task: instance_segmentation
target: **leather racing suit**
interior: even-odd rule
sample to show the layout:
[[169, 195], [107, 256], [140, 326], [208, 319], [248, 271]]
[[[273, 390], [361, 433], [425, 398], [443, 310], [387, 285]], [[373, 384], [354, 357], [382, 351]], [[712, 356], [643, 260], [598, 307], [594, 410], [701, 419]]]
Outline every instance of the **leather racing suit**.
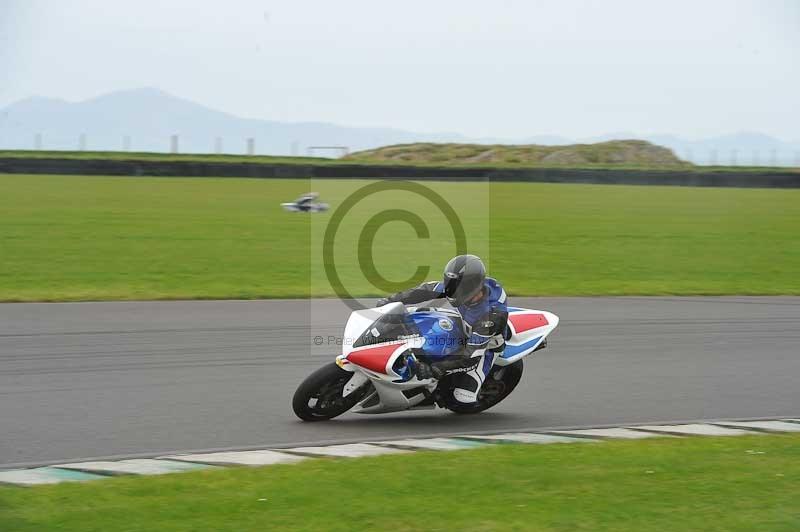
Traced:
[[[477, 401], [478, 394], [494, 363], [495, 359], [505, 348], [505, 333], [508, 316], [505, 291], [495, 279], [487, 277], [484, 282], [480, 299], [476, 301], [456, 307], [465, 325], [465, 332], [468, 336], [465, 347], [461, 354], [431, 363], [431, 368], [437, 377], [453, 374], [456, 380], [453, 395], [456, 400], [462, 403], [473, 403]], [[446, 297], [441, 282], [432, 281], [423, 283], [411, 289], [397, 293], [379, 302], [380, 305], [392, 302], [400, 302], [404, 304], [414, 304]]]

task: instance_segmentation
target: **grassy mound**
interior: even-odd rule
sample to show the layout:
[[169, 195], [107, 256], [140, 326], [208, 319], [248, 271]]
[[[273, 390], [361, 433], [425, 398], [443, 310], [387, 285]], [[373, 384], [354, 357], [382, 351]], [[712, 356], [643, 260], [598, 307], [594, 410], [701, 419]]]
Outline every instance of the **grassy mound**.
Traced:
[[687, 167], [692, 165], [681, 160], [669, 149], [642, 140], [620, 140], [589, 144], [582, 144], [559, 146], [529, 145], [491, 145], [418, 143], [388, 146], [376, 149], [356, 152], [349, 155], [344, 159], [362, 162], [402, 163], [425, 164], [434, 163], [468, 165], [474, 164], [544, 166], [626, 165], [642, 167]]

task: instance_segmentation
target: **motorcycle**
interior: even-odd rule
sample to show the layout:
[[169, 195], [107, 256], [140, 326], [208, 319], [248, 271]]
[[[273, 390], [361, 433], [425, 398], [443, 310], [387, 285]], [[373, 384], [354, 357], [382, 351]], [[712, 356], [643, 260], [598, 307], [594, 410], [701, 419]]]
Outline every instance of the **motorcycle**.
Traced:
[[317, 193], [311, 192], [312, 193], [305, 194], [292, 202], [281, 203], [281, 207], [288, 212], [310, 212], [308, 213], [324, 212], [329, 209], [329, 204], [315, 201], [319, 196]]
[[351, 314], [345, 328], [341, 354], [332, 362], [309, 375], [297, 388], [292, 403], [295, 414], [304, 421], [328, 420], [351, 410], [355, 413], [374, 414], [441, 407], [460, 414], [474, 414], [488, 409], [504, 400], [516, 387], [522, 377], [524, 357], [547, 347], [547, 336], [558, 326], [559, 318], [550, 312], [510, 307], [503, 352], [496, 357], [475, 403], [463, 404], [453, 397], [454, 378], [450, 375], [438, 380], [433, 378], [417, 379], [415, 367], [421, 359], [427, 362], [458, 354], [471, 334], [470, 328], [455, 309], [423, 307], [407, 307], [398, 302], [375, 308], [356, 311]]

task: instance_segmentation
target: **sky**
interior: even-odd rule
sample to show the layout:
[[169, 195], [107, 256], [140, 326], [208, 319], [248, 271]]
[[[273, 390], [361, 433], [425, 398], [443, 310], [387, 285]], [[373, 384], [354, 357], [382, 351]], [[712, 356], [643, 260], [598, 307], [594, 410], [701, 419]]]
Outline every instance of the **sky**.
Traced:
[[319, 121], [358, 126], [385, 126], [421, 132], [456, 132], [473, 137], [523, 138], [540, 134], [577, 138], [622, 131], [643, 134], [676, 134], [693, 139], [752, 130], [790, 141], [800, 141], [800, 0], [724, 1], [540, 1], [404, 0], [400, 2], [353, 1], [149, 0], [0, 0], [0, 106], [34, 95], [77, 101], [120, 89], [155, 87], [208, 106], [244, 117], [285, 121]]

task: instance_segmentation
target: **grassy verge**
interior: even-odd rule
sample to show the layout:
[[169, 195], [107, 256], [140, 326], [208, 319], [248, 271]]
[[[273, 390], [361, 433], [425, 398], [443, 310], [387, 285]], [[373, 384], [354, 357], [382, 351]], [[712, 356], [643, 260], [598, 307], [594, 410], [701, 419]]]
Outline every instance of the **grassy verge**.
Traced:
[[[322, 272], [319, 248], [332, 212], [310, 216], [285, 212], [277, 205], [309, 190], [318, 190], [334, 209], [368, 182], [344, 180], [273, 180], [0, 175], [0, 301], [298, 297], [335, 295]], [[501, 280], [511, 295], [800, 294], [800, 191], [505, 183], [438, 183], [426, 184], [455, 208], [467, 233], [470, 250], [488, 259], [491, 274]], [[355, 295], [378, 295], [384, 293], [360, 273], [358, 237], [373, 214], [388, 208], [400, 208], [418, 214], [430, 227], [429, 238], [419, 238], [407, 223], [390, 222], [378, 229], [372, 250], [378, 273], [395, 282], [410, 278], [419, 263], [431, 265], [431, 279], [456, 249], [448, 221], [424, 198], [404, 192], [384, 192], [362, 202], [344, 218], [336, 243], [336, 265], [346, 287]]]
[[508, 445], [468, 451], [378, 457], [353, 460], [316, 460], [296, 465], [249, 469], [232, 469], [144, 478], [120, 478], [78, 485], [71, 484], [25, 489], [0, 487], [0, 530], [11, 532], [51, 530], [71, 531], [306, 530], [434, 530], [637, 531], [692, 530], [715, 531], [797, 531], [800, 527], [800, 435], [670, 439], [545, 446]]
[[470, 163], [461, 161], [438, 160], [434, 161], [404, 161], [400, 160], [376, 161], [368, 157], [360, 158], [356, 155], [345, 159], [299, 156], [283, 156], [215, 154], [178, 154], [147, 152], [85, 151], [9, 150], [0, 150], [0, 158], [55, 159], [101, 160], [124, 161], [173, 161], [227, 163], [288, 164], [325, 166], [348, 165], [415, 166], [427, 168], [495, 168], [501, 169], [538, 168], [567, 169], [607, 169], [679, 171], [683, 173], [750, 172], [762, 174], [766, 172], [796, 172], [800, 170], [796, 168], [761, 166], [701, 166], [684, 163], [677, 167], [673, 164], [637, 163], [633, 162], [621, 163], [588, 162], [578, 163], [573, 162], [563, 163], [526, 161], [514, 162], [503, 161]]

